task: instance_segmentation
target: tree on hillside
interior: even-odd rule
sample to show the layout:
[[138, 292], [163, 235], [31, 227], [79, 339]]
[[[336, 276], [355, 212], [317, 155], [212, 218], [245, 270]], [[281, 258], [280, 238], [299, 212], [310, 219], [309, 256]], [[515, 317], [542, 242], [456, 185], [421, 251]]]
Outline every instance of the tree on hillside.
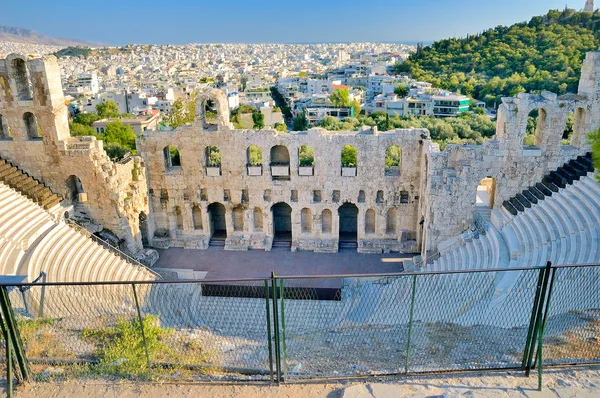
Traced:
[[112, 118], [120, 116], [119, 110], [117, 105], [114, 101], [108, 100], [110, 101], [103, 102], [96, 105], [96, 112], [100, 118]]
[[87, 125], [74, 122], [69, 124], [70, 132], [71, 132], [71, 136], [94, 136], [95, 132], [93, 128], [88, 125]]
[[409, 93], [409, 89], [406, 85], [400, 84], [396, 86], [394, 90], [394, 93], [398, 95], [398, 97], [405, 97]]
[[134, 131], [132, 127], [124, 124], [119, 120], [113, 122], [107, 123], [103, 134], [99, 135], [99, 138], [107, 142], [112, 143], [116, 143], [130, 150], [135, 150], [135, 140], [136, 136]]
[[94, 122], [100, 119], [100, 116], [96, 113], [79, 113], [73, 120], [74, 123], [76, 123], [87, 126], [91, 126], [93, 122]]
[[301, 113], [293, 119], [293, 130], [296, 131], [304, 131], [308, 129], [309, 125], [309, 123], [304, 113]]

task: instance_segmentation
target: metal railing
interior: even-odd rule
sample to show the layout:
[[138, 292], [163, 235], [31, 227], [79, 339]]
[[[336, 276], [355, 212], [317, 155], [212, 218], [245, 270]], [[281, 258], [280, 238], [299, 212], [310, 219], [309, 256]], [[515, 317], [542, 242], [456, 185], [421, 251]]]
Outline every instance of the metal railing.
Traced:
[[[299, 276], [220, 280], [11, 284], [0, 284], [0, 296], [5, 340], [16, 365], [14, 370], [19, 381], [48, 377], [47, 366], [60, 367], [60, 377], [89, 375], [161, 380], [182, 380], [220, 379], [246, 381], [250, 380], [280, 383], [293, 380], [402, 375], [434, 372], [512, 369], [528, 373], [536, 369], [541, 389], [543, 366], [599, 363], [600, 357], [600, 265], [554, 266], [445, 272], [349, 275]], [[29, 286], [22, 295], [19, 287]], [[44, 306], [43, 317], [37, 309]]]
[[133, 257], [122, 251], [118, 248], [114, 246], [109, 242], [94, 234], [93, 234], [86, 229], [70, 218], [65, 218], [64, 221], [69, 225], [85, 236], [91, 239], [106, 249], [110, 251], [114, 254], [122, 258], [131, 265], [141, 267], [151, 274], [160, 279], [162, 278], [159, 274]]

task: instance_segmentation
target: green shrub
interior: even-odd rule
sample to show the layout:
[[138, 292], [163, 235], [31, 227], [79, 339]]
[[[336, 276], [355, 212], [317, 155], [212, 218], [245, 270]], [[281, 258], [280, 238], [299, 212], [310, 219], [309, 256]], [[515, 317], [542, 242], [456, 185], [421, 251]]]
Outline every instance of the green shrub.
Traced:
[[263, 161], [262, 156], [262, 151], [258, 146], [254, 145], [250, 145], [249, 150], [249, 155], [248, 164], [251, 166], [258, 166], [262, 165]]
[[313, 166], [314, 164], [314, 152], [312, 148], [312, 147], [306, 145], [302, 145], [299, 150], [299, 165], [302, 166]]
[[356, 167], [357, 163], [357, 152], [356, 148], [350, 145], [345, 145], [347, 146], [344, 146], [341, 152], [341, 162], [343, 167]]

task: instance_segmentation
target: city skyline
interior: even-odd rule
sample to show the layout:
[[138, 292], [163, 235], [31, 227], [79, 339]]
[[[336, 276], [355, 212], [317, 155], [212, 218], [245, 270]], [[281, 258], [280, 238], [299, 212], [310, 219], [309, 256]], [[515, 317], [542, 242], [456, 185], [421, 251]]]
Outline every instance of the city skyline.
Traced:
[[[583, 0], [560, 1], [554, 0], [520, 2], [513, 0], [481, 6], [477, 0], [464, 0], [460, 8], [441, 0], [418, 1], [414, 0], [392, 1], [376, 0], [366, 9], [361, 9], [359, 1], [319, 3], [313, 0], [306, 1], [301, 6], [268, 2], [260, 6], [238, 0], [231, 0], [220, 4], [182, 0], [172, 3], [164, 10], [158, 2], [131, 1], [124, 4], [109, 0], [100, 8], [85, 4], [78, 5], [75, 14], [51, 7], [49, 3], [32, 0], [29, 13], [23, 13], [19, 3], [3, 4], [3, 17], [0, 24], [30, 29], [49, 36], [82, 40], [110, 45], [141, 44], [234, 43], [333, 43], [366, 42], [414, 43], [421, 41], [427, 43], [449, 37], [462, 37], [468, 34], [474, 34], [498, 25], [510, 25], [545, 13], [550, 9], [574, 8], [581, 9], [584, 4]], [[115, 11], [125, 17], [114, 21]], [[207, 19], [206, 14], [217, 17]]]

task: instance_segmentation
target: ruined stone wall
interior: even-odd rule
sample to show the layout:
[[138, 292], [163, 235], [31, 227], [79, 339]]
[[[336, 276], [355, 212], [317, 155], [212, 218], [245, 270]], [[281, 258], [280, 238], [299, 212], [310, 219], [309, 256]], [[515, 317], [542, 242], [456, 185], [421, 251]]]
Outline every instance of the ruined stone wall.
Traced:
[[[369, 130], [361, 132], [330, 132], [320, 129], [297, 133], [284, 133], [273, 130], [232, 130], [226, 127], [210, 130], [196, 124], [168, 132], [147, 132], [137, 140], [138, 152], [144, 159], [147, 168], [153, 214], [157, 235], [153, 241], [155, 245], [206, 248], [212, 233], [209, 205], [219, 202], [225, 206], [227, 233], [226, 248], [242, 250], [250, 248], [271, 248], [274, 233], [272, 205], [282, 202], [292, 207], [292, 249], [324, 251], [338, 251], [339, 220], [338, 210], [345, 202], [358, 206], [357, 233], [360, 252], [402, 251], [409, 252], [416, 249], [416, 234], [419, 182], [424, 130], [398, 130], [393, 132], [379, 133]], [[290, 153], [289, 180], [273, 180], [270, 168], [270, 150], [276, 146], [283, 146]], [[341, 150], [346, 145], [352, 145], [358, 150], [358, 164], [356, 177], [342, 177]], [[398, 175], [386, 176], [385, 159], [386, 148], [394, 144], [402, 148], [402, 164]], [[222, 156], [221, 176], [208, 176], [205, 152], [208, 145], [218, 147]], [[299, 175], [299, 150], [302, 145], [308, 145], [314, 149], [314, 175]], [[250, 145], [257, 145], [262, 151], [262, 175], [249, 175], [247, 152]], [[181, 166], [168, 168], [165, 164], [164, 148], [170, 145], [179, 149]], [[365, 225], [366, 213], [370, 208], [376, 212], [374, 232], [368, 232]], [[200, 209], [202, 216], [202, 229], [194, 228], [192, 211], [195, 206]], [[327, 208], [331, 213], [331, 230], [323, 226], [323, 212]], [[243, 227], [234, 225], [234, 209], [238, 208], [237, 217], [243, 217]], [[254, 214], [262, 214], [262, 227], [255, 227]], [[388, 211], [396, 209], [393, 221], [388, 221]], [[310, 215], [306, 210], [302, 227], [302, 209], [310, 209]]]
[[[71, 137], [68, 125], [68, 112], [65, 104], [57, 61], [54, 56], [32, 59], [22, 55], [12, 54], [4, 60], [0, 60], [0, 114], [10, 130], [10, 137], [0, 140], [0, 156], [9, 160], [32, 176], [44, 182], [55, 192], [68, 199], [72, 195], [67, 182], [71, 176], [76, 176], [81, 182], [87, 201], [79, 204], [93, 219], [125, 240], [129, 249], [134, 252], [142, 248], [138, 216], [141, 211], [149, 212], [145, 169], [141, 158], [134, 158], [124, 164], [113, 163], [108, 157], [101, 142], [92, 137]], [[36, 121], [38, 137], [32, 137], [32, 132], [28, 131], [24, 118], [26, 113], [31, 113]]]

